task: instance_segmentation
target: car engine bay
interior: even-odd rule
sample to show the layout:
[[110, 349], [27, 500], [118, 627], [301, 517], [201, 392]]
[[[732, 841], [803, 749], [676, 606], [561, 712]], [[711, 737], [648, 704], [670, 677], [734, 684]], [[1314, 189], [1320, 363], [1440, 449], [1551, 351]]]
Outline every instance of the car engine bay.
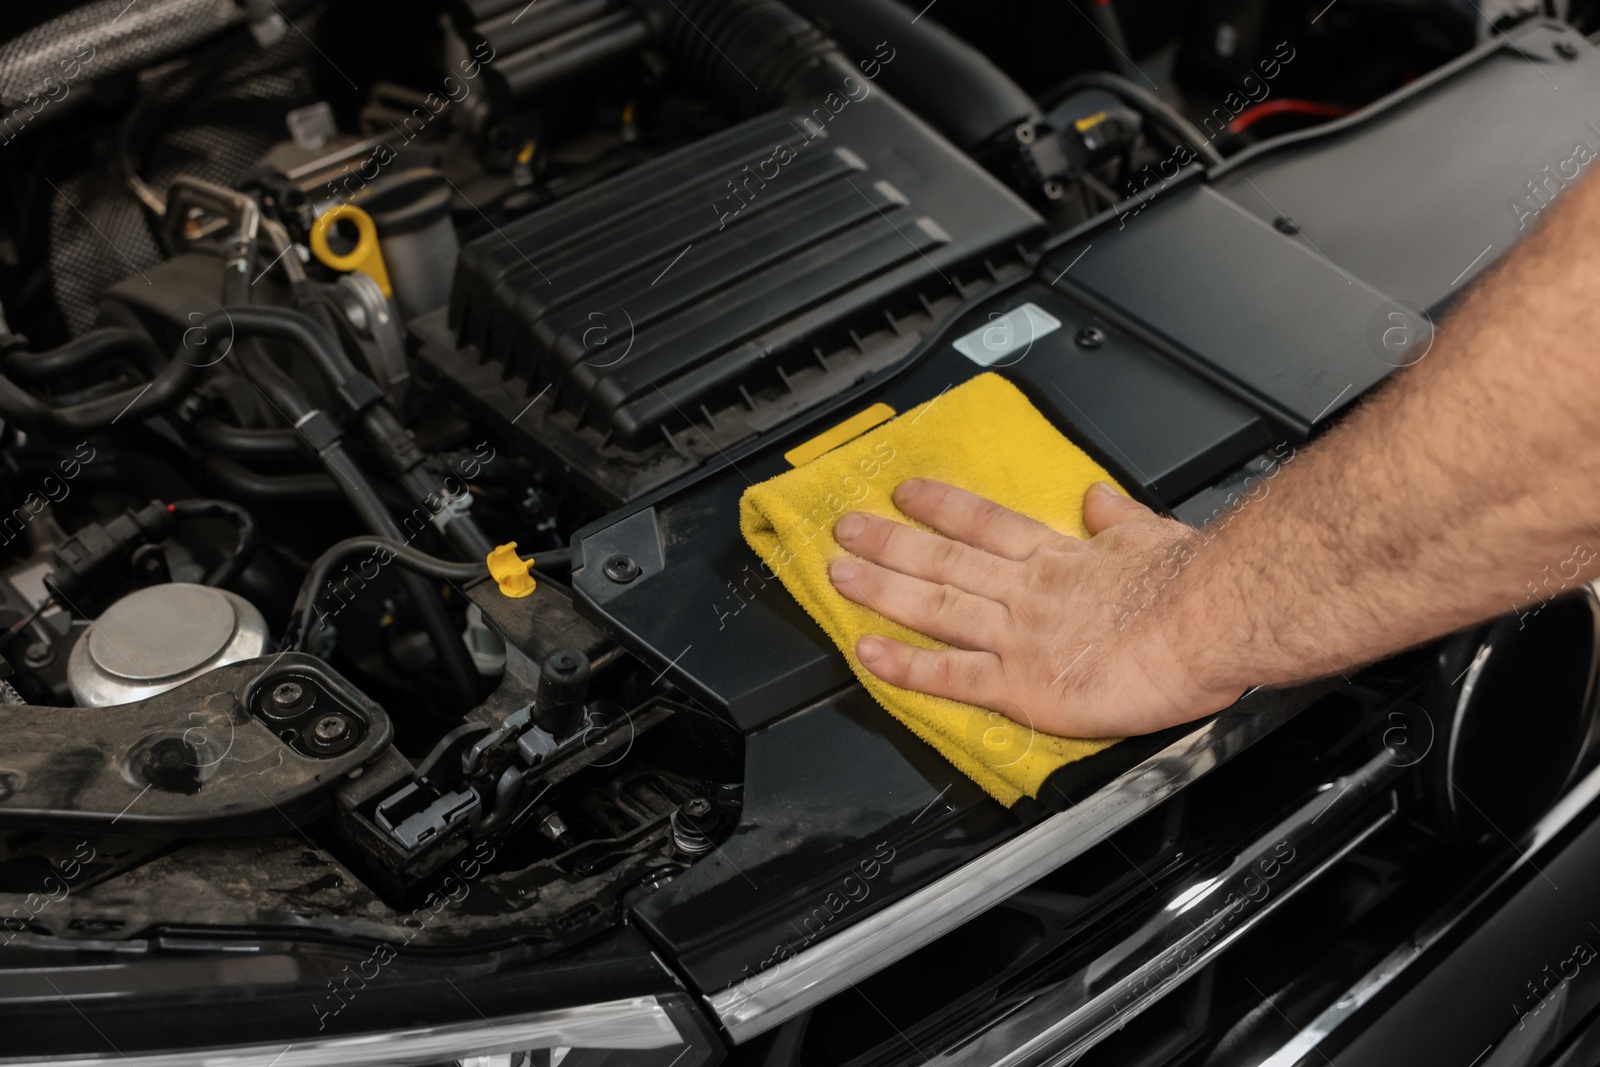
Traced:
[[[538, 963], [637, 926], [706, 994], [762, 972], [792, 915], [727, 894], [729, 886], [798, 899], [839, 878], [912, 889], [1057, 812], [1158, 749], [1133, 740], [1012, 812], [950, 784], [951, 830], [916, 824], [953, 772], [870, 705], [832, 645], [738, 537], [738, 494], [787, 467], [783, 454], [873, 402], [902, 412], [982, 370], [999, 370], [1138, 497], [1193, 524], [1226, 522], [1318, 433], [1431, 343], [1432, 321], [1557, 192], [1544, 178], [1586, 133], [1583, 99], [1510, 148], [1473, 131], [1517, 126], [1547, 65], [1600, 90], [1591, 6], [1351, 0], [1318, 14], [1237, 3], [943, 3], [920, 16], [892, 0], [149, 0], [0, 15], [0, 416], [5, 441], [0, 501], [0, 942], [32, 967], [72, 953], [104, 962], [304, 944], [328, 958], [296, 974], [318, 990], [306, 1028], [333, 1027], [394, 954]], [[1380, 706], [1425, 684], [1411, 662], [1384, 669], [1321, 769], [1355, 752]], [[737, 951], [694, 930], [737, 930]]]

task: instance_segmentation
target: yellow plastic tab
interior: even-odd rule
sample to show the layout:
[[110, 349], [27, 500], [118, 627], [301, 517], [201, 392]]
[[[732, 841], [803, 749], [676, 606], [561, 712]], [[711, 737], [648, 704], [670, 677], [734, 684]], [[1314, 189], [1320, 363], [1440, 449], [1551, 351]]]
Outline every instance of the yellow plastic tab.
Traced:
[[536, 581], [528, 572], [533, 564], [522, 560], [518, 555], [516, 541], [497, 546], [488, 554], [486, 561], [490, 574], [497, 581], [501, 593], [510, 598], [522, 598], [531, 594], [536, 588]]
[[[344, 202], [330, 209], [317, 218], [312, 227], [310, 237], [310, 248], [319, 260], [332, 269], [344, 272], [359, 271], [368, 275], [376, 282], [385, 296], [392, 296], [392, 284], [381, 252], [376, 226], [371, 216], [359, 207]], [[334, 252], [328, 243], [328, 232], [340, 219], [350, 218], [356, 226], [358, 234], [356, 246], [351, 252], [341, 255]]]
[[893, 417], [897, 413], [890, 405], [881, 402], [873, 405], [785, 453], [785, 458], [793, 467], [798, 467], [849, 441]]
[[1108, 113], [1103, 110], [1092, 115], [1076, 120], [1074, 123], [1075, 128], [1080, 132], [1085, 132], [1102, 122], [1108, 117]]

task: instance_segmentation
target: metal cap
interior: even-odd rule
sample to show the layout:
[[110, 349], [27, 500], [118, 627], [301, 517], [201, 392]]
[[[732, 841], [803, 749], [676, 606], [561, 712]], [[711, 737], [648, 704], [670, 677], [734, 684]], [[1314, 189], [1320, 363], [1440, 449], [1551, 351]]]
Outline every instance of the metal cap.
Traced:
[[232, 592], [195, 584], [169, 583], [137, 590], [115, 602], [80, 635], [69, 656], [67, 678], [73, 697], [80, 706], [109, 706], [132, 702], [164, 692], [220, 666], [260, 656], [270, 640], [265, 620], [254, 606]]

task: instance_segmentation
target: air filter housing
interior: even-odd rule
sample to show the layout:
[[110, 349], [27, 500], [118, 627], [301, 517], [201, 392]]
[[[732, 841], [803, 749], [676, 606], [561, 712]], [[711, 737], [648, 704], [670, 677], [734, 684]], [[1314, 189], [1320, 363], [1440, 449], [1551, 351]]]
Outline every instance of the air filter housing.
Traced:
[[605, 504], [623, 503], [835, 394], [903, 357], [931, 327], [971, 295], [1024, 269], [1020, 247], [1043, 233], [1040, 219], [1030, 208], [866, 79], [844, 76], [837, 92], [758, 117], [489, 233], [462, 250], [449, 310], [414, 324], [428, 342], [421, 354], [485, 414], [500, 417], [528, 447], [555, 454]]

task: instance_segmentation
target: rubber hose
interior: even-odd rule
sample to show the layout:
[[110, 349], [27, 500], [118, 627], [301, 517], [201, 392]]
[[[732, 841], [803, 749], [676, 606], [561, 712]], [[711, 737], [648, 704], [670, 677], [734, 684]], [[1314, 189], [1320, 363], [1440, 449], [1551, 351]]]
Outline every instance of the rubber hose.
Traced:
[[[1030, 95], [981, 52], [930, 19], [893, 0], [789, 0], [796, 10], [819, 23], [845, 51], [859, 62], [879, 61], [876, 82], [964, 151], [974, 152], [999, 137], [1008, 136], [1020, 123], [1040, 121], [1042, 114]], [[876, 52], [884, 43], [894, 50], [893, 61], [884, 63]]]
[[139, 331], [110, 327], [92, 330], [54, 349], [40, 352], [17, 351], [10, 354], [5, 361], [5, 373], [15, 380], [32, 384], [44, 384], [64, 376], [94, 367], [112, 358], [126, 358], [153, 376], [159, 369], [157, 355], [148, 337]]

